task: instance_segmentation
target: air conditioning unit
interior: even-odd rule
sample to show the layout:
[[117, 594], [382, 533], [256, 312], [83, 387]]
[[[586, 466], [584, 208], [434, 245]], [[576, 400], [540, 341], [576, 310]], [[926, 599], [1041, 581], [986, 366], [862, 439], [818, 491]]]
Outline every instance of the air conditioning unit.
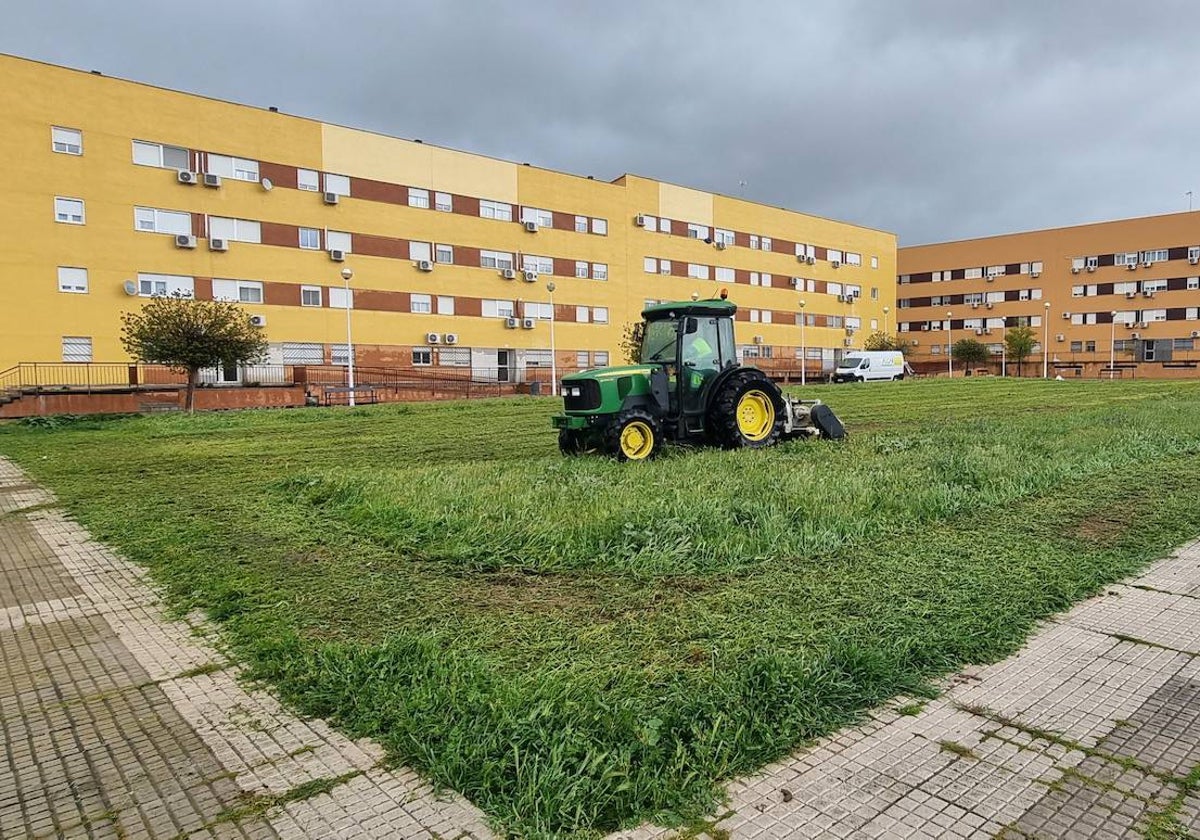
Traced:
[[794, 288], [800, 288], [803, 284], [803, 278], [794, 277], [790, 279], [790, 285]]
[[1200, 257], [1189, 257], [1188, 261], [1190, 265], [1195, 265], [1200, 264]]
[[209, 243], [209, 247], [211, 251], [225, 252], [229, 250], [229, 245], [228, 240], [220, 238], [210, 238]]
[[1156, 292], [1152, 291], [1142, 291], [1143, 297], [1150, 299], [1154, 298]]
[[519, 326], [519, 322], [517, 318], [513, 317], [507, 317], [505, 321], [505, 327], [509, 329], [515, 329]]
[[516, 271], [510, 268], [508, 269], [501, 269], [500, 274], [505, 280], [514, 280], [516, 277]]
[[759, 345], [763, 344], [763, 336], [759, 335], [755, 335], [752, 340], [754, 344]]
[[262, 315], [253, 315], [250, 317], [250, 321], [253, 326], [260, 327], [264, 327], [266, 324], [266, 316]]
[[1127, 263], [1126, 266], [1127, 270], [1134, 271], [1137, 267], [1136, 263]]
[[1036, 279], [1040, 277], [1041, 272], [1037, 271], [1032, 271], [1031, 273], [1031, 277]]
[[432, 272], [434, 269], [434, 264], [428, 260], [420, 260], [415, 263], [417, 270], [425, 272]]
[[984, 330], [982, 328], [978, 328], [974, 331], [977, 336], [981, 336], [984, 334]]
[[526, 282], [536, 282], [538, 278], [538, 273], [533, 270], [526, 269], [521, 271], [521, 278]]
[[345, 251], [338, 249], [330, 249], [329, 254], [331, 260], [337, 262], [343, 262], [345, 259]]
[[990, 328], [985, 328], [982, 332], [986, 335], [991, 335], [994, 331]]
[[717, 240], [714, 244], [717, 250], [725, 250], [727, 247], [727, 243], [723, 240]]
[[848, 336], [853, 336], [856, 331], [854, 327], [845, 327], [845, 334]]
[[805, 258], [806, 264], [811, 265], [815, 265], [815, 256], [810, 255]]
[[1149, 268], [1153, 266], [1153, 262], [1149, 261], [1145, 261], [1141, 264], [1143, 268]]
[[1081, 269], [1079, 267], [1073, 266], [1072, 265], [1071, 272], [1072, 274], [1076, 274], [1080, 273]]
[[539, 228], [538, 223], [534, 221], [526, 221], [522, 223], [526, 232], [533, 233], [538, 232]]
[[323, 200], [326, 205], [336, 205], [340, 202], [340, 197], [338, 193], [327, 191], [323, 193]]
[[1139, 325], [1141, 329], [1146, 329], [1150, 326], [1148, 322], [1141, 322]]
[[852, 347], [854, 342], [852, 338], [845, 338], [843, 341], [843, 347]]
[[911, 346], [919, 346], [919, 340], [915, 339], [914, 338], [911, 342]]
[[1056, 340], [1057, 342], [1061, 342], [1065, 341], [1065, 335], [1063, 334], [1056, 334]]
[[1141, 338], [1141, 334], [1137, 332], [1133, 332], [1132, 334], [1131, 332], [1131, 338], [1134, 339], [1139, 339]]
[[1063, 320], [1069, 320], [1071, 317], [1071, 313], [1069, 312], [1064, 311], [1061, 316]]
[[979, 303], [972, 303], [970, 305], [972, 309], [978, 309], [980, 305]]
[[840, 267], [841, 263], [839, 260], [830, 260], [830, 264], [832, 268], [836, 269]]
[[1132, 299], [1136, 298], [1137, 293], [1133, 291], [1127, 291], [1125, 294], [1126, 299]]
[[458, 343], [458, 335], [454, 333], [447, 333], [444, 337], [444, 343], [447, 345], [454, 345]]
[[931, 327], [927, 324], [923, 324], [921, 327], [922, 331], [929, 331]]
[[196, 237], [189, 235], [177, 235], [175, 238], [175, 243], [177, 248], [186, 249], [192, 249], [196, 248]]
[[187, 170], [181, 170], [183, 169], [177, 171], [177, 179], [180, 184], [195, 185], [198, 180], [197, 173]]
[[990, 310], [994, 308], [994, 303], [992, 302], [988, 302], [985, 306], [986, 309]]
[[441, 343], [441, 335], [435, 332], [430, 332], [426, 334], [425, 339], [427, 344], [434, 345]]
[[1088, 266], [1087, 264], [1086, 270], [1090, 273], [1096, 272], [1097, 266], [1093, 264], [1089, 264]]
[[1123, 326], [1127, 329], [1132, 329], [1136, 327], [1136, 323], [1132, 321], [1123, 321]]
[[664, 276], [670, 276], [671, 272], [670, 267], [661, 267], [660, 270], [660, 274]]
[[995, 276], [990, 275], [986, 277], [986, 282], [991, 283], [995, 281]]
[[535, 319], [531, 318], [523, 318], [521, 321], [521, 326], [523, 329], [530, 330], [534, 329], [536, 324]]
[[1196, 338], [1200, 338], [1200, 331], [1192, 331], [1190, 335], [1190, 337], [1194, 339]]
[[644, 228], [647, 224], [647, 220], [644, 214], [639, 214], [634, 217], [634, 222], [635, 226]]
[[203, 176], [203, 180], [204, 186], [214, 188], [220, 188], [222, 181], [221, 176], [210, 173], [205, 173]]

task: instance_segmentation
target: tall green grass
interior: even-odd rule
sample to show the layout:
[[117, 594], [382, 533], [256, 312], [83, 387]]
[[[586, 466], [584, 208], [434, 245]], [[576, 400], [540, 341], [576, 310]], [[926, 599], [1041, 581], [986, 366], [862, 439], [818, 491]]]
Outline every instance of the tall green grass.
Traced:
[[799, 440], [761, 453], [672, 450], [659, 462], [621, 466], [601, 458], [561, 459], [547, 422], [554, 403], [536, 399], [80, 422], [55, 429], [0, 427], [0, 447], [49, 484], [95, 533], [151, 568], [179, 608], [204, 607], [218, 620], [232, 649], [293, 706], [385, 743], [391, 756], [466, 794], [510, 832], [524, 836], [587, 835], [645, 819], [685, 820], [713, 806], [720, 780], [754, 769], [899, 692], [923, 692], [932, 678], [962, 664], [1001, 657], [1018, 645], [1034, 624], [1199, 532], [1200, 385], [1185, 383], [1054, 383], [992, 380], [811, 389], [838, 410], [852, 433], [846, 444]]

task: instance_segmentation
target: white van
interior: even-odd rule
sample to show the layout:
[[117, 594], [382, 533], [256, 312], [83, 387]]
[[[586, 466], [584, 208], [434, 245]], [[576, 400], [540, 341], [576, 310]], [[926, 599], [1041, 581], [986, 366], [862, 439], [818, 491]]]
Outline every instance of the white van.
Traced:
[[862, 382], [876, 380], [902, 380], [909, 370], [902, 353], [895, 351], [852, 351], [838, 363], [832, 377], [833, 383], [846, 382]]

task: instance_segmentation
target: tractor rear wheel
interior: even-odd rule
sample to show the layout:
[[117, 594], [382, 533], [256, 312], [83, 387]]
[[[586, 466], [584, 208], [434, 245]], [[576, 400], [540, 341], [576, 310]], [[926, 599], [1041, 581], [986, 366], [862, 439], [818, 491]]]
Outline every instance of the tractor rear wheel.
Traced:
[[607, 451], [616, 457], [619, 462], [647, 460], [656, 457], [662, 449], [663, 435], [660, 421], [646, 410], [633, 408], [620, 412], [609, 425], [605, 433], [605, 442]]
[[708, 422], [715, 441], [725, 448], [762, 448], [776, 444], [781, 436], [785, 420], [785, 408], [782, 394], [778, 386], [760, 371], [748, 370], [733, 374], [716, 393], [709, 410]]
[[568, 429], [559, 430], [558, 443], [560, 451], [563, 455], [571, 456], [582, 454], [586, 448], [584, 441], [579, 431]]

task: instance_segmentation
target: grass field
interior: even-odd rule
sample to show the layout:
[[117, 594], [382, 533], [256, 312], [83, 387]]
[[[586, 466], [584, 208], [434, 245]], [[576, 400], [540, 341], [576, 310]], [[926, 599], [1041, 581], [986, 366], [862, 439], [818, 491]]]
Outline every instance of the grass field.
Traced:
[[231, 650], [294, 707], [383, 742], [392, 757], [465, 794], [514, 835], [586, 835], [651, 818], [682, 821], [713, 807], [720, 780], [754, 769], [899, 693], [926, 693], [933, 678], [968, 662], [990, 661], [1014, 650], [1038, 620], [1098, 590], [1200, 532], [1200, 384], [980, 380], [896, 383], [819, 390], [852, 431], [849, 442], [795, 441], [767, 451], [670, 451], [656, 463], [619, 465], [601, 457], [561, 458], [547, 420], [557, 404], [535, 399], [80, 421], [53, 428], [0, 426], [0, 448], [51, 487], [96, 535], [152, 569], [180, 610], [201, 606], [220, 622]]

